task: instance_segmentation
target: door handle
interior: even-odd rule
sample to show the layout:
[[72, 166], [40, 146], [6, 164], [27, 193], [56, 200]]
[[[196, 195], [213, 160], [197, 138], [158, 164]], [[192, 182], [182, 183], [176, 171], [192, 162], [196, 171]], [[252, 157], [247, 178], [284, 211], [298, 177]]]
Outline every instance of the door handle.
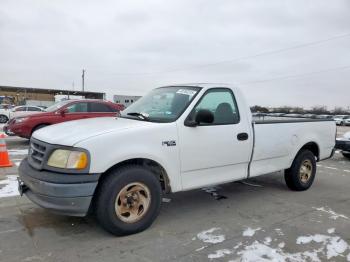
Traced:
[[237, 139], [240, 141], [248, 140], [249, 137], [247, 133], [240, 133], [237, 135]]

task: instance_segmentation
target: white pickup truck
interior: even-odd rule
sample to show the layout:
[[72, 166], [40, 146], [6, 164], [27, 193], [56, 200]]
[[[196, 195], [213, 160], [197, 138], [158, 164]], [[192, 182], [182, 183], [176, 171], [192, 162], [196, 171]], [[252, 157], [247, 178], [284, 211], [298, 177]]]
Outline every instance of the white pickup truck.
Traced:
[[334, 121], [330, 120], [297, 119], [274, 120], [259, 122], [253, 121], [250, 110], [238, 88], [212, 84], [188, 84], [157, 88], [121, 112], [120, 116], [73, 121], [47, 127], [35, 132], [31, 138], [28, 158], [24, 159], [19, 168], [19, 190], [40, 206], [62, 214], [77, 216], [84, 216], [90, 211], [94, 211], [103, 228], [116, 235], [124, 235], [139, 232], [150, 226], [159, 213], [163, 194], [176, 192], [245, 179], [285, 169], [285, 180], [288, 187], [293, 190], [299, 191], [308, 189], [314, 181], [316, 170], [316, 162], [331, 157], [334, 151], [336, 128]]

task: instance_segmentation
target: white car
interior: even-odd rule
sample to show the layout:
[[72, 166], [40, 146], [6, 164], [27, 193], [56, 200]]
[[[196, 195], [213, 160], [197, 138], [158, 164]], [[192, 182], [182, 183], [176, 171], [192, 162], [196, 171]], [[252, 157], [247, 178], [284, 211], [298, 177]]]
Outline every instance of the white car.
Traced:
[[350, 125], [350, 117], [348, 117], [344, 119], [344, 125]]
[[10, 107], [12, 106], [5, 104], [1, 104], [0, 107], [0, 123], [5, 123], [11, 118], [9, 117], [10, 111]]
[[24, 106], [19, 106], [12, 108], [9, 114], [9, 118], [11, 119], [13, 118], [26, 116], [32, 114], [43, 112], [46, 110], [40, 107], [35, 106], [31, 106], [23, 105]]
[[296, 191], [307, 190], [313, 183], [316, 172], [316, 161], [320, 161], [331, 157], [334, 153], [336, 126], [332, 119], [293, 119], [253, 121], [251, 112], [240, 90], [234, 87], [212, 84], [188, 84], [184, 85], [168, 86], [155, 89], [122, 111], [119, 117], [105, 117], [66, 122], [41, 129], [33, 133], [30, 143], [28, 158], [22, 161], [19, 167], [19, 191], [40, 206], [62, 214], [77, 216], [84, 216], [91, 210], [96, 213], [97, 219], [104, 228], [115, 235], [126, 235], [142, 231], [150, 226], [159, 213], [163, 194], [172, 193], [250, 178], [282, 170], [288, 187]]
[[340, 149], [343, 155], [343, 156], [349, 159], [350, 159], [350, 132], [346, 132], [343, 136], [342, 138], [337, 138], [336, 141], [336, 149]]
[[346, 115], [337, 115], [333, 118], [336, 123], [336, 125], [343, 125], [345, 124], [345, 120], [350, 117]]

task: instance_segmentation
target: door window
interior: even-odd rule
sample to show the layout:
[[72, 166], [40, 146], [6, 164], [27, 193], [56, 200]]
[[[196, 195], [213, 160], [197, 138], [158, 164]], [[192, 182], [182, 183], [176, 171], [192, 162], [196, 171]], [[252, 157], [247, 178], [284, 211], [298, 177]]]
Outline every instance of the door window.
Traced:
[[14, 111], [16, 112], [25, 111], [26, 111], [26, 107], [17, 107]]
[[112, 110], [108, 105], [101, 103], [90, 103], [90, 110], [88, 111], [93, 112], [112, 112]]
[[27, 107], [27, 111], [42, 111], [40, 108], [34, 107]]
[[73, 113], [88, 112], [88, 106], [86, 102], [82, 102], [84, 103], [76, 103], [69, 106], [67, 108], [68, 113]]
[[204, 95], [191, 113], [190, 118], [194, 119], [197, 112], [201, 109], [209, 110], [213, 113], [214, 119], [213, 123], [209, 124], [203, 124], [206, 125], [218, 125], [235, 124], [239, 123], [239, 114], [236, 102], [233, 94], [230, 89], [222, 88], [217, 88], [207, 91]]

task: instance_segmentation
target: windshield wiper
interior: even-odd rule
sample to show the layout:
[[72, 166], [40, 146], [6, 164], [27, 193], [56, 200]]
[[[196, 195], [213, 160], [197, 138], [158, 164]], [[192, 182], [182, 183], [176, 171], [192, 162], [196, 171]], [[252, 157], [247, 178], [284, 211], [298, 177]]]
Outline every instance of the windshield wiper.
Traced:
[[148, 121], [150, 120], [148, 114], [140, 112], [129, 112], [131, 113], [127, 113], [127, 115], [134, 116], [136, 116], [144, 120]]

